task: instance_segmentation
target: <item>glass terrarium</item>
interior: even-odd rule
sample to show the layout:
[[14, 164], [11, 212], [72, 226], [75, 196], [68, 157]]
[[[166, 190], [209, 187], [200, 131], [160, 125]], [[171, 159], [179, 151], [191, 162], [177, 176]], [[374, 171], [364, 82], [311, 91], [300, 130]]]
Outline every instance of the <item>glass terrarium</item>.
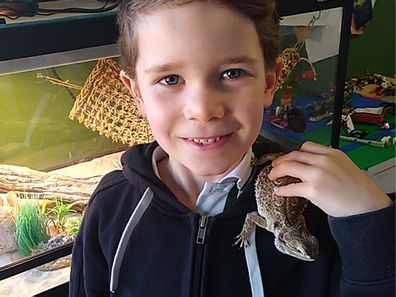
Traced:
[[[347, 23], [348, 13], [345, 7], [334, 7], [334, 0], [318, 4], [321, 9], [313, 8], [306, 12], [301, 8], [302, 13], [297, 14], [291, 13], [289, 5], [280, 2], [280, 14], [284, 16], [280, 20], [281, 50], [279, 61], [281, 65], [280, 77], [272, 106], [265, 110], [261, 134], [268, 138], [277, 142], [289, 150], [298, 148], [304, 142], [308, 140], [337, 147], [341, 120], [341, 113], [345, 75], [346, 48], [348, 33]], [[328, 4], [328, 7], [320, 6]]]
[[[147, 132], [143, 135], [123, 133], [123, 130], [133, 131], [137, 127], [125, 122], [125, 115], [131, 111], [128, 94], [114, 81], [118, 79], [119, 68], [117, 59], [103, 59], [60, 65], [0, 75], [0, 134], [0, 200], [1, 204], [0, 221], [0, 265], [6, 265], [18, 260], [36, 255], [68, 243], [72, 243], [81, 222], [82, 215], [89, 198], [100, 179], [106, 173], [120, 167], [120, 155], [131, 144], [149, 140]], [[33, 278], [30, 272], [19, 275], [20, 281], [33, 283], [41, 278], [36, 275], [41, 274], [43, 279], [57, 271], [70, 266], [70, 255], [65, 259], [60, 259], [38, 266]], [[0, 282], [0, 296], [10, 295], [8, 289], [15, 286], [15, 280], [18, 276]], [[64, 275], [67, 281], [68, 271], [64, 271]], [[139, 121], [138, 114], [134, 120]]]
[[[0, 141], [0, 296], [29, 296], [36, 295], [68, 282], [70, 273], [71, 249], [89, 198], [103, 175], [115, 169], [121, 169], [120, 157], [124, 150], [131, 145], [152, 140], [151, 132], [144, 118], [140, 116], [129, 93], [119, 78], [119, 63], [114, 22], [115, 12], [84, 16], [60, 17], [55, 18], [41, 17], [0, 25]], [[72, 1], [75, 5], [96, 7], [96, 1], [90, 0], [85, 2]]]

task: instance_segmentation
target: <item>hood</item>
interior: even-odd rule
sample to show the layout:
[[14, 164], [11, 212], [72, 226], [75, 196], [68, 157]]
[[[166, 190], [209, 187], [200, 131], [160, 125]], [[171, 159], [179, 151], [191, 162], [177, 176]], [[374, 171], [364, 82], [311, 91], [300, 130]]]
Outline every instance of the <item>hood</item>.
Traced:
[[152, 168], [152, 156], [154, 149], [159, 145], [155, 140], [154, 142], [145, 144], [141, 144], [135, 145], [131, 147], [122, 155], [121, 159], [121, 163], [124, 169], [126, 167], [134, 171], [138, 174], [145, 178], [152, 179], [157, 178]]
[[121, 163], [123, 167], [122, 171], [124, 176], [130, 183], [139, 188], [142, 193], [146, 191], [149, 187], [155, 194], [154, 200], [163, 207], [169, 210], [175, 210], [179, 213], [186, 213], [192, 211], [181, 203], [180, 203], [169, 189], [155, 174], [152, 165], [152, 158], [153, 152], [158, 145], [159, 144], [155, 141], [151, 143], [135, 145], [128, 149], [121, 157]]

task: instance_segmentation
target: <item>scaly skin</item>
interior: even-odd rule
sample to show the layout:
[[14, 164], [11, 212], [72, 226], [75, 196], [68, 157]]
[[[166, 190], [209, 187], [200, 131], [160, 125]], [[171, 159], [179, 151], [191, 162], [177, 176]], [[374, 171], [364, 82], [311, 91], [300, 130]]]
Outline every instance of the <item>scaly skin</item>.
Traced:
[[[308, 202], [307, 199], [299, 197], [283, 197], [275, 195], [273, 191], [274, 187], [300, 182], [300, 180], [289, 176], [280, 178], [275, 181], [271, 181], [268, 177], [271, 167], [269, 162], [260, 172], [257, 177], [255, 185], [255, 192], [258, 214], [248, 214], [241, 232], [237, 237], [235, 244], [241, 247], [245, 244], [248, 245], [248, 239], [254, 225], [255, 224], [271, 232], [275, 235], [275, 245], [278, 250], [283, 253], [306, 261], [313, 261], [318, 257], [319, 247], [317, 239], [311, 235], [305, 224], [305, 220], [302, 214]], [[273, 153], [264, 155], [260, 160], [254, 162], [257, 166], [273, 160], [283, 153]]]

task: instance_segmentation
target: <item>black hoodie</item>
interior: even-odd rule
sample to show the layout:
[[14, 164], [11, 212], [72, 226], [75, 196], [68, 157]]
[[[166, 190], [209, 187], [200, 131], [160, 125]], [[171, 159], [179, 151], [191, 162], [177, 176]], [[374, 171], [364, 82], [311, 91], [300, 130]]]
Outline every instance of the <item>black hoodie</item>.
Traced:
[[[313, 235], [318, 238], [320, 246], [319, 258], [314, 262], [305, 262], [281, 253], [275, 249], [273, 234], [261, 228], [256, 229], [249, 250], [234, 246], [235, 236], [239, 234], [247, 214], [257, 209], [254, 197], [254, 180], [255, 172], [235, 205], [227, 211], [212, 217], [202, 217], [178, 202], [173, 194], [155, 174], [152, 167], [152, 154], [158, 143], [131, 147], [122, 157], [123, 169], [109, 173], [102, 180], [92, 196], [74, 246], [69, 296], [182, 297], [234, 297], [262, 296], [269, 297], [320, 297], [324, 296], [363, 297], [394, 297], [395, 229], [394, 205], [374, 212], [343, 218], [330, 218], [311, 203], [304, 213], [308, 227]], [[253, 146], [253, 153], [258, 157], [265, 152], [279, 150], [275, 145], [261, 141]]]

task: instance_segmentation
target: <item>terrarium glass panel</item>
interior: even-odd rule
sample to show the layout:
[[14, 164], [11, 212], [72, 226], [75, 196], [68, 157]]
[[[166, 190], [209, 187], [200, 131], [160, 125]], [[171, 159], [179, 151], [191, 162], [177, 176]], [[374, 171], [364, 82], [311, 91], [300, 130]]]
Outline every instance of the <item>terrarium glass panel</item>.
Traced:
[[282, 17], [280, 30], [281, 36], [281, 52], [279, 61], [282, 63], [281, 76], [278, 89], [275, 95], [272, 106], [265, 111], [261, 134], [268, 138], [277, 142], [287, 148], [292, 149], [299, 147], [303, 142], [310, 140], [327, 145], [331, 143], [332, 124], [333, 112], [335, 104], [335, 89], [337, 78], [338, 51], [340, 42], [340, 35], [342, 15], [342, 8]]
[[[0, 281], [0, 296], [25, 297], [30, 296], [34, 296], [50, 289], [68, 282], [70, 273], [70, 266], [62, 269], [52, 270], [46, 270], [48, 267], [44, 265], [38, 268], [34, 268]], [[70, 262], [69, 256], [58, 259], [58, 263], [66, 262]]]
[[[0, 268], [27, 257], [31, 257], [73, 241], [80, 226], [83, 213], [90, 197], [103, 175], [113, 170], [121, 168], [120, 157], [129, 146], [135, 143], [147, 142], [152, 139], [150, 132], [144, 120], [138, 113], [133, 100], [119, 79], [119, 63], [117, 58], [89, 61], [0, 75]], [[35, 293], [38, 286], [44, 291], [51, 287], [46, 281], [54, 275], [63, 280], [67, 280], [69, 274], [70, 256], [41, 265], [29, 272], [19, 274], [0, 282], [0, 295], [6, 294], [19, 283], [30, 283]]]
[[95, 61], [71, 65], [54, 67], [7, 75], [0, 75], [0, 132], [2, 136], [0, 140], [0, 163], [13, 165], [26, 166], [33, 169], [47, 171], [77, 163], [83, 160], [106, 154], [121, 147], [120, 143], [116, 143], [88, 129], [76, 120], [72, 121], [68, 117], [79, 91], [71, 88], [51, 83], [47, 78], [53, 78], [70, 82], [77, 86], [82, 86], [96, 63]]

